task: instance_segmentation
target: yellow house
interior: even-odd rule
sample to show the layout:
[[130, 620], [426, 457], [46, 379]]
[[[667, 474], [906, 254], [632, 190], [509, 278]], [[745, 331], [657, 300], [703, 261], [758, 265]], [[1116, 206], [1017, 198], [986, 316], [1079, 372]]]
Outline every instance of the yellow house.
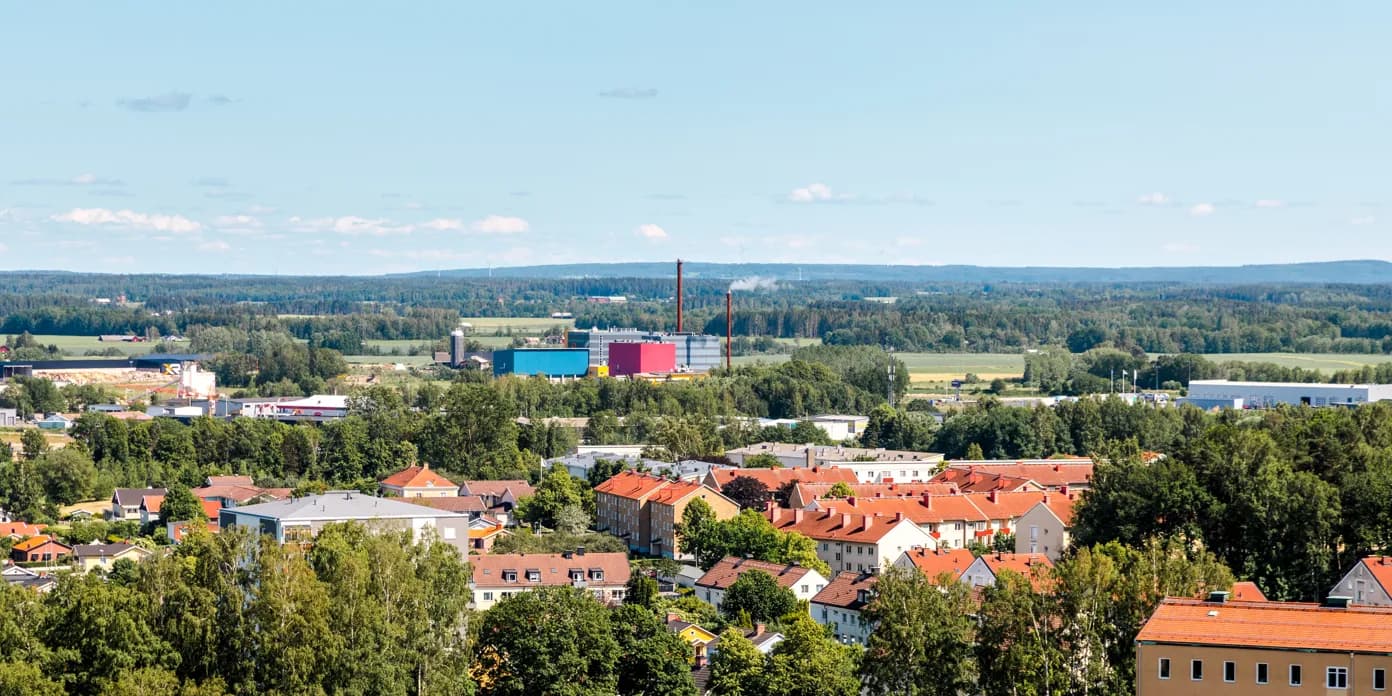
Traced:
[[709, 663], [709, 645], [717, 639], [716, 634], [696, 624], [683, 621], [674, 613], [668, 613], [667, 618], [667, 626], [669, 630], [675, 633], [693, 649], [691, 661], [694, 667], [698, 669]]
[[110, 544], [93, 543], [74, 545], [72, 556], [78, 571], [85, 573], [99, 568], [108, 571], [116, 561], [125, 558], [138, 563], [149, 557], [153, 553], [142, 547], [127, 543], [114, 543]]

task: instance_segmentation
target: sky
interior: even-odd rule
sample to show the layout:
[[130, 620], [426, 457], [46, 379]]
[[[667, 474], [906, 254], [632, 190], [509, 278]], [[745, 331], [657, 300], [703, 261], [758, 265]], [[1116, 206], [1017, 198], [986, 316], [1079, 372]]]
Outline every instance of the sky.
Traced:
[[1392, 2], [872, 2], [336, 2], [58, 2], [0, 3], [0, 269], [186, 273], [368, 274], [453, 268], [607, 261], [659, 261], [1115, 266], [1224, 265], [1392, 257]]

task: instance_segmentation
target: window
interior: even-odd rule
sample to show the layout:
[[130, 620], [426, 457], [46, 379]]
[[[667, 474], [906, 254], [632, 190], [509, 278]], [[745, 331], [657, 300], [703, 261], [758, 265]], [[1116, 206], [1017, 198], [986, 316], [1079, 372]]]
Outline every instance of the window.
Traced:
[[604, 574], [602, 569], [593, 568], [589, 570], [589, 576], [590, 580], [595, 581], [602, 581], [604, 578]]
[[1348, 669], [1344, 667], [1328, 667], [1326, 671], [1326, 688], [1331, 689], [1347, 689], [1348, 685]]
[[503, 578], [505, 582], [516, 582], [517, 578], [516, 570], [504, 570], [503, 573]]
[[805, 584], [804, 584], [802, 585], [801, 586], [801, 592], [805, 594], [809, 594], [809, 585]]
[[1373, 689], [1376, 690], [1381, 691], [1386, 689], [1386, 671], [1380, 668], [1373, 671]]
[[1224, 682], [1231, 683], [1236, 681], [1236, 667], [1235, 662], [1225, 660], [1223, 668], [1223, 678]]
[[540, 582], [541, 578], [541, 574], [539, 570], [529, 569], [526, 573], [526, 577], [528, 582]]
[[1169, 658], [1160, 658], [1158, 666], [1158, 678], [1164, 680], [1170, 679], [1170, 672], [1171, 666]]
[[493, 592], [482, 592], [482, 596], [485, 601], [489, 601], [493, 599]]
[[1299, 686], [1303, 684], [1302, 665], [1289, 665], [1289, 684], [1292, 686]]
[[1268, 663], [1257, 663], [1256, 668], [1256, 684], [1268, 684]]
[[1191, 680], [1200, 681], [1203, 679], [1203, 660], [1191, 660]]

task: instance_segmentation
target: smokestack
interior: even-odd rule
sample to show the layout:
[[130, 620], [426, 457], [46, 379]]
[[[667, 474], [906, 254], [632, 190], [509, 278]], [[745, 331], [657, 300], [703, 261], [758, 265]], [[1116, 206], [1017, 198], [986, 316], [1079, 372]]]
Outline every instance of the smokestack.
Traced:
[[676, 333], [683, 333], [683, 261], [680, 259], [677, 260], [676, 293]]
[[732, 349], [733, 327], [732, 302], [732, 291], [727, 291], [726, 298], [727, 320], [727, 332], [726, 355], [727, 370], [732, 369]]

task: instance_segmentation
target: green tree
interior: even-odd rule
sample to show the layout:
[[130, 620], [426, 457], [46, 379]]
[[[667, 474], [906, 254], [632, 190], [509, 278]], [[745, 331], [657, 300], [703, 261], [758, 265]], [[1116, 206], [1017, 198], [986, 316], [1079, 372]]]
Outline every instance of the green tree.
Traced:
[[650, 610], [655, 606], [659, 595], [659, 585], [656, 579], [642, 572], [635, 571], [631, 574], [624, 600], [624, 604], [634, 604]]
[[1066, 620], [1058, 615], [1057, 604], [1051, 595], [1036, 591], [1029, 579], [1010, 571], [1002, 571], [995, 584], [984, 589], [976, 638], [975, 655], [979, 671], [978, 685], [985, 696], [1044, 696], [1049, 694], [1066, 693], [1070, 685], [1068, 656], [1064, 651], [1065, 638], [1057, 630]]
[[282, 694], [314, 693], [322, 689], [327, 665], [332, 664], [343, 644], [343, 635], [335, 633], [330, 622], [334, 604], [325, 586], [319, 582], [305, 559], [266, 536], [261, 540], [249, 580], [251, 591], [246, 613], [246, 628], [255, 667], [254, 678], [257, 691]]
[[713, 696], [761, 696], [767, 692], [762, 689], [764, 657], [757, 648], [739, 629], [727, 629], [720, 637], [719, 651], [711, 661], [708, 689]]
[[947, 696], [955, 696], [974, 687], [975, 664], [972, 658], [973, 632], [971, 591], [963, 582], [937, 583], [916, 570], [895, 567], [877, 579], [870, 602], [862, 611], [862, 617], [874, 625], [859, 671], [868, 693]]
[[825, 629], [804, 612], [794, 616], [784, 628], [785, 640], [779, 643], [767, 658], [762, 683], [763, 693], [785, 696], [856, 696], [861, 693], [861, 681], [856, 677], [857, 665], [855, 648], [839, 644], [826, 635]]
[[515, 403], [488, 384], [454, 383], [444, 396], [439, 412], [432, 414], [423, 423], [418, 444], [421, 458], [445, 470], [459, 473], [468, 478], [528, 478], [517, 444], [518, 440], [516, 420], [519, 414]]
[[[555, 529], [559, 520], [568, 508], [588, 513], [594, 510], [594, 494], [585, 481], [572, 476], [564, 466], [556, 463], [535, 487], [535, 493], [518, 501], [515, 512], [519, 518], [527, 522]], [[570, 519], [572, 523], [568, 533], [576, 533], [583, 530], [586, 525], [582, 524], [579, 530], [573, 529], [574, 516], [572, 512]]]
[[675, 531], [678, 546], [682, 553], [695, 556], [698, 564], [703, 570], [707, 570], [726, 555], [727, 546], [713, 508], [704, 500], [696, 498], [689, 503], [683, 512], [682, 520]]
[[644, 696], [668, 693], [673, 696], [696, 696], [697, 692], [692, 676], [689, 662], [690, 648], [682, 639], [672, 632], [648, 609], [641, 606], [627, 604], [611, 612], [610, 618], [619, 656], [617, 667], [617, 693], [626, 696]]
[[54, 650], [53, 673], [63, 674], [68, 687], [75, 693], [96, 693], [114, 677], [128, 671], [149, 667], [172, 667], [178, 663], [179, 656], [168, 643], [155, 634], [147, 622], [146, 598], [130, 588], [110, 583], [96, 575], [66, 577], [50, 595], [49, 610], [40, 631], [45, 643]]
[[482, 615], [475, 649], [477, 679], [482, 696], [612, 696], [618, 688], [617, 668], [620, 655], [607, 610], [586, 592], [570, 587], [542, 587], [505, 598]]
[[42, 484], [40, 478], [34, 470], [35, 462], [27, 460], [22, 460], [0, 465], [0, 501], [5, 509], [14, 519], [37, 523], [51, 521], [57, 514], [56, 506], [45, 498]]
[[91, 459], [77, 448], [64, 448], [43, 453], [33, 461], [32, 469], [41, 480], [45, 495], [48, 500], [59, 505], [69, 505], [93, 498], [97, 475], [97, 471]]
[[63, 696], [66, 692], [61, 683], [52, 679], [40, 665], [29, 662], [8, 661], [0, 663], [0, 696]]
[[745, 457], [742, 464], [743, 468], [754, 469], [771, 469], [782, 468], [782, 463], [776, 456], [766, 453], [760, 453]]
[[742, 509], [751, 509], [762, 510], [771, 496], [769, 489], [763, 482], [748, 476], [737, 476], [721, 488], [721, 494], [739, 504]]
[[720, 609], [729, 617], [739, 616], [741, 612], [746, 612], [753, 621], [768, 622], [798, 610], [798, 600], [791, 590], [781, 586], [769, 573], [755, 569], [741, 574], [725, 593]]
[[964, 458], [970, 461], [980, 461], [986, 459], [985, 455], [980, 444], [976, 442], [973, 442], [968, 445]]
[[161, 523], [205, 520], [207, 519], [201, 502], [188, 487], [181, 484], [171, 484], [160, 507], [160, 519]]
[[49, 450], [49, 446], [42, 430], [35, 428], [24, 430], [21, 436], [21, 442], [24, 458], [33, 461]]

